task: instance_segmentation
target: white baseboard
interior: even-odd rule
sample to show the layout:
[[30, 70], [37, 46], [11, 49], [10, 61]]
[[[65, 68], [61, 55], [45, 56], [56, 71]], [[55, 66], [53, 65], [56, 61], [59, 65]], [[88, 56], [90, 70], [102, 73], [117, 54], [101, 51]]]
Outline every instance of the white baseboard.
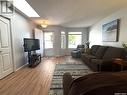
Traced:
[[27, 63], [23, 65], [14, 71], [17, 71], [23, 68], [29, 64]]

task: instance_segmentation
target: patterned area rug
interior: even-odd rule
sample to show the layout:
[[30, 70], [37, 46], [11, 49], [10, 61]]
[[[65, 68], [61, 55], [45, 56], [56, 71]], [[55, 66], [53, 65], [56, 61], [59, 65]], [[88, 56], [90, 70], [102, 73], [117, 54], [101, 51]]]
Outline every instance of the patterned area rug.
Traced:
[[69, 72], [72, 76], [74, 78], [78, 78], [78, 77], [92, 73], [93, 73], [88, 67], [83, 64], [57, 64], [55, 70], [51, 86], [49, 93], [49, 95], [63, 95], [63, 92], [62, 79], [64, 73]]

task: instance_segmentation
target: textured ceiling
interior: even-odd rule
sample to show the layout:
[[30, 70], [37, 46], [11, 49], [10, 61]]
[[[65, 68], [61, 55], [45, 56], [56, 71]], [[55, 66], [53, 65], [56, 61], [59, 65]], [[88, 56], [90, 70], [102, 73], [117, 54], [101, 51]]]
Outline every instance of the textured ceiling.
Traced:
[[98, 21], [110, 14], [126, 6], [127, 4], [127, 0], [26, 0], [35, 10], [41, 17], [39, 18], [31, 18], [38, 24], [42, 23], [41, 22], [41, 19], [45, 19], [49, 20], [49, 24], [52, 25], [59, 25], [67, 27], [86, 27], [90, 26], [94, 24]]

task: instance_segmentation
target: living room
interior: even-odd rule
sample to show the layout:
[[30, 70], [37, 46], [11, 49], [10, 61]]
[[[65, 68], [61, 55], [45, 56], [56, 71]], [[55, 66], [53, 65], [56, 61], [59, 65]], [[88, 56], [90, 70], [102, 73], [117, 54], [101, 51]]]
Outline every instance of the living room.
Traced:
[[[15, 0], [11, 1], [4, 0], [6, 1], [0, 1], [1, 5], [0, 18], [0, 65], [0, 95], [52, 95], [126, 95], [127, 93], [126, 67], [123, 63], [127, 64], [125, 57], [120, 53], [122, 52], [126, 53], [126, 39], [127, 11], [127, 0], [93, 0], [95, 1], [81, 0], [78, 1], [70, 0], [68, 2], [65, 0], [60, 1], [56, 0], [52, 1], [38, 0], [39, 1], [31, 0], [23, 0], [19, 1]], [[115, 67], [111, 66], [111, 70], [102, 71], [102, 68], [100, 69], [99, 61], [97, 61], [97, 70], [94, 71], [90, 66], [85, 63], [88, 63], [81, 58], [86, 58], [86, 54], [90, 55], [94, 49], [100, 53], [95, 53], [95, 57], [101, 54], [101, 58], [98, 59], [100, 60], [105, 54], [111, 47], [108, 57], [111, 56], [110, 61], [105, 61], [108, 63], [120, 63], [120, 65]], [[27, 45], [25, 48], [25, 40], [33, 41], [32, 44], [35, 40], [39, 43], [38, 45], [36, 41], [35, 47], [31, 47], [29, 51]], [[37, 57], [37, 65], [33, 61], [37, 55], [37, 54], [41, 54], [41, 59]], [[33, 9], [34, 9], [34, 16], [31, 11], [27, 9], [27, 5]], [[101, 52], [93, 47], [98, 45]], [[90, 64], [94, 59], [92, 54], [92, 58], [90, 60]], [[79, 45], [83, 46], [83, 50], [81, 53], [81, 48]], [[73, 57], [72, 51], [76, 52]], [[30, 42], [26, 42], [28, 46]], [[91, 81], [97, 78], [96, 81]], [[88, 80], [84, 79], [88, 78]]]

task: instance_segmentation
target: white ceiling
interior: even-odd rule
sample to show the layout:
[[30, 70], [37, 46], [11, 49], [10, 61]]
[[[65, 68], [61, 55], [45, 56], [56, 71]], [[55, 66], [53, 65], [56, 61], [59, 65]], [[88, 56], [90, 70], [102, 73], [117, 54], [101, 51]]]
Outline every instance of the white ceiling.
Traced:
[[127, 6], [127, 0], [26, 0], [35, 10], [41, 17], [39, 18], [31, 18], [38, 24], [40, 24], [42, 19], [46, 19], [49, 20], [50, 25], [59, 25], [67, 27], [86, 27], [90, 26], [94, 24], [98, 21], [110, 14], [126, 6]]

